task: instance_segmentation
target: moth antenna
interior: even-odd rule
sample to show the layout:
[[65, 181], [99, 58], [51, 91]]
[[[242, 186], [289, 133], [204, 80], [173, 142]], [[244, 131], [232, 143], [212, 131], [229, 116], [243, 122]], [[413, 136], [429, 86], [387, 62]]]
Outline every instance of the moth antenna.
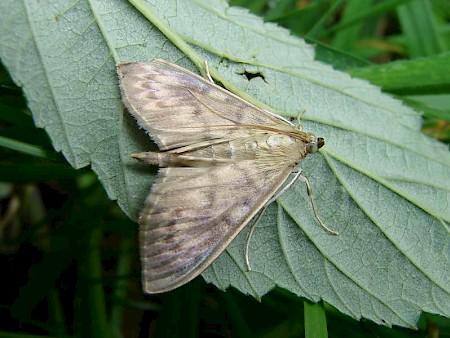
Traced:
[[297, 130], [301, 131], [303, 130], [303, 126], [301, 124], [301, 120], [302, 116], [306, 113], [306, 109], [301, 109], [303, 110], [300, 110], [297, 116]]
[[204, 61], [205, 67], [205, 71], [207, 79], [214, 84], [214, 82], [210, 74], [209, 67], [207, 61], [207, 60]]

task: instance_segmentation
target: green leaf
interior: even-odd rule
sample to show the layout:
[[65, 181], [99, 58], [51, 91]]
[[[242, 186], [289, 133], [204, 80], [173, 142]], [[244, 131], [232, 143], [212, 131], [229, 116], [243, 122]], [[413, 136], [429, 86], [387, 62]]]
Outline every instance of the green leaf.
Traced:
[[[59, 1], [50, 5], [34, 1], [20, 2], [9, 0], [0, 3], [0, 56], [15, 82], [22, 85], [37, 126], [46, 128], [56, 150], [61, 151], [75, 169], [90, 165], [109, 194], [131, 218], [136, 219], [157, 169], [143, 166], [130, 159], [129, 153], [155, 149], [147, 136], [123, 108], [114, 67], [116, 63], [128, 61], [149, 61], [158, 56], [193, 70], [207, 59], [214, 78], [239, 95], [262, 103], [285, 116], [297, 116], [299, 111], [307, 111], [302, 117], [304, 129], [325, 138], [326, 144], [319, 155], [309, 156], [302, 164], [304, 173], [311, 181], [319, 214], [328, 226], [339, 231], [340, 237], [330, 236], [316, 222], [303, 184], [299, 182], [268, 209], [251, 239], [249, 255], [253, 270], [247, 273], [244, 261], [246, 228], [202, 276], [222, 289], [232, 286], [259, 299], [276, 285], [315, 302], [323, 300], [354, 319], [364, 317], [381, 324], [414, 327], [422, 311], [450, 316], [449, 226], [450, 156], [445, 146], [420, 134], [420, 116], [398, 101], [380, 92], [379, 88], [314, 60], [314, 48], [273, 24], [269, 24], [241, 9], [229, 7], [223, 1], [133, 1], [139, 10], [124, 1]], [[245, 77], [246, 73], [259, 74], [250, 80]]]
[[398, 61], [383, 65], [377, 65], [348, 69], [351, 75], [366, 79], [388, 91], [401, 94], [422, 94], [433, 93], [437, 94], [450, 92], [450, 79], [446, 70], [449, 66], [450, 62], [450, 52], [440, 54], [408, 61]]

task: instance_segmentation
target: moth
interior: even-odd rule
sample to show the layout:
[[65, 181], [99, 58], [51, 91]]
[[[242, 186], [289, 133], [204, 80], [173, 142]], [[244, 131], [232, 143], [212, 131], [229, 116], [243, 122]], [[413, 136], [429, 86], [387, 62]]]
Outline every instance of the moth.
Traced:
[[[145, 152], [130, 155], [146, 164], [158, 166], [159, 172], [139, 216], [140, 232], [139, 236], [144, 290], [148, 293], [158, 293], [168, 291], [183, 285], [197, 276], [213, 262], [258, 212], [262, 211], [284, 191], [299, 179], [306, 183], [308, 193], [316, 218], [320, 225], [333, 234], [338, 234], [325, 226], [319, 218], [311, 196], [311, 188], [307, 179], [302, 175], [298, 163], [310, 153], [314, 153], [324, 145], [324, 139], [302, 131], [289, 121], [271, 112], [261, 109], [213, 83], [206, 65], [208, 80], [167, 61], [156, 59], [149, 63], [125, 63], [117, 65], [117, 69], [123, 102], [128, 110], [159, 147], [160, 152]], [[246, 252], [246, 263], [249, 270], [248, 249], [253, 226], [247, 239]], [[284, 185], [292, 173], [292, 181]]]

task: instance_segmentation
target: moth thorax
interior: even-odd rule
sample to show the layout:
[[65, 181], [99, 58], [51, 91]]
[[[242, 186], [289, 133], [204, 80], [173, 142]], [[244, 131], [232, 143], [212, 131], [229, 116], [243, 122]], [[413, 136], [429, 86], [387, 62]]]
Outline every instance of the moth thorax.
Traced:
[[296, 141], [291, 137], [286, 135], [278, 134], [267, 135], [266, 143], [269, 148], [282, 147], [287, 147], [293, 144]]

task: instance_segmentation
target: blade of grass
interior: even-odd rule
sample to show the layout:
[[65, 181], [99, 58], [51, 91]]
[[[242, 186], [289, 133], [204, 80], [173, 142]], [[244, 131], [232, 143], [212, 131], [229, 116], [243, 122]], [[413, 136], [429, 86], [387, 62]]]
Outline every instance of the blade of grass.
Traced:
[[324, 25], [330, 17], [331, 18], [337, 12], [339, 8], [345, 1], [343, 0], [336, 0], [323, 15], [319, 21], [312, 27], [306, 35], [306, 37], [311, 38], [315, 38], [321, 34], [321, 33], [324, 29]]
[[356, 14], [352, 17], [345, 20], [322, 32], [321, 37], [328, 36], [332, 33], [336, 32], [349, 27], [358, 23], [374, 17], [381, 14], [394, 10], [398, 6], [402, 4], [409, 2], [413, 0], [389, 0], [370, 6], [365, 10], [360, 11], [359, 14]]
[[54, 153], [43, 149], [42, 148], [19, 141], [1, 136], [0, 137], [0, 147], [6, 148], [12, 150], [27, 154], [33, 156], [48, 159], [54, 161], [60, 161], [59, 157]]
[[[359, 33], [363, 25], [363, 21], [359, 21], [350, 27], [338, 31], [332, 42], [333, 47], [347, 51], [350, 51], [354, 49], [359, 37]], [[345, 7], [342, 19], [342, 24], [350, 20], [351, 20], [365, 9], [371, 7], [372, 0], [352, 0], [348, 1]]]
[[[133, 242], [131, 238], [124, 238], [121, 244], [119, 257], [117, 267], [117, 281], [115, 284], [113, 296], [115, 300], [121, 300], [126, 298], [129, 287], [129, 278], [125, 278], [132, 272], [132, 268], [133, 254], [132, 256], [133, 248]], [[111, 326], [115, 337], [121, 337], [121, 332], [120, 332], [122, 324], [123, 308], [123, 304], [119, 302], [115, 302], [112, 308], [111, 313]]]
[[[423, 116], [429, 118], [446, 121], [450, 123], [450, 109], [443, 109], [435, 108], [420, 100], [420, 97], [413, 96], [411, 97], [407, 97], [403, 96], [401, 99], [406, 103], [417, 111], [423, 112]], [[449, 104], [450, 107], [450, 101]]]
[[450, 78], [447, 71], [450, 60], [450, 53], [442, 54], [418, 59], [410, 61], [398, 61], [387, 64], [349, 69], [347, 71], [353, 76], [366, 79], [375, 84], [380, 86], [386, 91], [401, 94], [418, 94], [422, 95], [431, 93], [436, 94], [450, 92]]
[[107, 312], [106, 307], [105, 294], [101, 280], [102, 264], [100, 254], [100, 249], [103, 233], [101, 227], [93, 228], [89, 237], [88, 247], [86, 249], [86, 257], [79, 265], [79, 269], [80, 277], [84, 285], [82, 310], [84, 311], [79, 316], [84, 318], [82, 322], [89, 323], [80, 329], [83, 334], [92, 337], [113, 337], [112, 332], [107, 319]]
[[313, 304], [306, 301], [304, 303], [304, 310], [305, 332], [305, 338], [324, 338], [328, 337], [327, 328], [326, 317], [324, 309], [322, 304], [320, 303]]
[[401, 6], [397, 10], [398, 15], [402, 29], [405, 35], [410, 57], [414, 58], [422, 56], [426, 56], [440, 53], [446, 50], [444, 41], [438, 32], [436, 22], [430, 1], [422, 0], [415, 0]]

